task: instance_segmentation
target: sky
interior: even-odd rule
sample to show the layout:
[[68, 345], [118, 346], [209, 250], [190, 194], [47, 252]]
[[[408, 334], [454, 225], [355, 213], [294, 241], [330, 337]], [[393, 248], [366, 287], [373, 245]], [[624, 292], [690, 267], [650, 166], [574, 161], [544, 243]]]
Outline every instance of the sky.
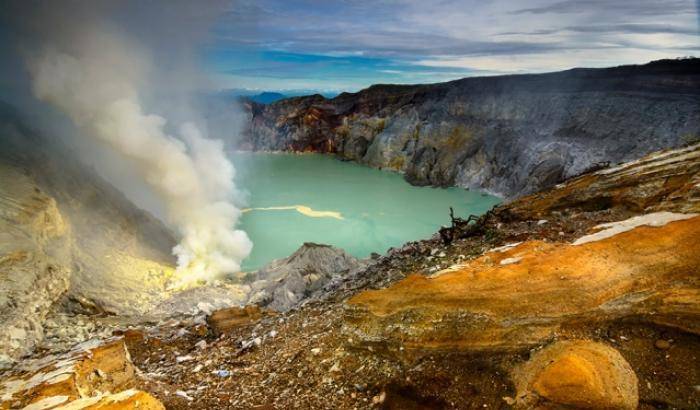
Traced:
[[[85, 30], [84, 15], [95, 15], [115, 25], [136, 44], [142, 44], [154, 53], [153, 59], [159, 66], [157, 81], [167, 83], [167, 87], [151, 87], [161, 89], [194, 84], [161, 76], [170, 67], [189, 66], [194, 77], [204, 71], [207, 91], [233, 90], [246, 92], [275, 91], [289, 95], [319, 92], [329, 95], [344, 91], [356, 91], [376, 83], [434, 83], [471, 76], [547, 72], [579, 67], [605, 67], [626, 64], [640, 64], [659, 59], [700, 55], [700, 0], [204, 0], [200, 1], [182, 0], [0, 0], [0, 43], [6, 58], [0, 60], [0, 97], [23, 84], [18, 78], [23, 69], [21, 53], [27, 50], [26, 39], [39, 36], [54, 18], [46, 9], [61, 9], [66, 19], [75, 21], [66, 28], [79, 34]], [[26, 22], [40, 16], [44, 23], [32, 26]]]
[[579, 67], [600, 67], [649, 62], [658, 59], [700, 55], [699, 13], [700, 0], [347, 0], [240, 0], [235, 2], [217, 18], [203, 52], [207, 68], [214, 74], [219, 87], [270, 91], [313, 90], [328, 92], [355, 91], [376, 83], [426, 83], [446, 81], [469, 76], [543, 72]]

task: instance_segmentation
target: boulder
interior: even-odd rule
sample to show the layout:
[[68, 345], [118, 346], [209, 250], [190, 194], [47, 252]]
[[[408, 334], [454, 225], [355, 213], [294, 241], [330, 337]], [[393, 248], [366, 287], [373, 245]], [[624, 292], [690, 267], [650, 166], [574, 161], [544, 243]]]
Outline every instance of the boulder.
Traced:
[[512, 375], [517, 392], [516, 407], [525, 408], [555, 408], [564, 406], [587, 409], [636, 409], [638, 404], [638, 380], [631, 367], [618, 351], [606, 345], [589, 341], [559, 341], [533, 354], [530, 360], [513, 369]]
[[252, 324], [261, 319], [263, 315], [269, 313], [257, 306], [251, 305], [243, 307], [235, 307], [223, 309], [216, 311], [207, 318], [207, 322], [215, 336], [227, 333], [236, 328]]
[[[618, 227], [606, 224], [604, 229], [619, 232], [610, 236], [610, 231], [589, 237], [579, 245], [530, 241], [515, 246], [496, 249], [470, 262], [453, 266], [428, 277], [414, 274], [386, 289], [364, 291], [351, 298], [345, 306], [346, 330], [355, 341], [410, 351], [452, 350], [463, 351], [512, 351], [535, 346], [553, 338], [571, 323], [610, 321], [628, 317], [674, 327], [700, 335], [700, 277], [700, 216], [665, 214], [664, 222], [657, 217], [636, 219], [631, 223], [620, 223]], [[655, 226], [639, 225], [642, 220]]]

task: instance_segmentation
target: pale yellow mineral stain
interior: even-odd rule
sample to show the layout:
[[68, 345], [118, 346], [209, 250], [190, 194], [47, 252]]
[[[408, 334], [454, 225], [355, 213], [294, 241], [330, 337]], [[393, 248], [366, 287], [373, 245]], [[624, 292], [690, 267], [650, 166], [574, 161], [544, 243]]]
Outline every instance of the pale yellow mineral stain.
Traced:
[[339, 220], [343, 220], [344, 218], [340, 212], [334, 211], [318, 211], [304, 205], [293, 205], [291, 206], [260, 207], [254, 208], [247, 208], [242, 210], [243, 213], [254, 211], [265, 211], [288, 210], [295, 210], [300, 213], [306, 216], [317, 218], [334, 218]]

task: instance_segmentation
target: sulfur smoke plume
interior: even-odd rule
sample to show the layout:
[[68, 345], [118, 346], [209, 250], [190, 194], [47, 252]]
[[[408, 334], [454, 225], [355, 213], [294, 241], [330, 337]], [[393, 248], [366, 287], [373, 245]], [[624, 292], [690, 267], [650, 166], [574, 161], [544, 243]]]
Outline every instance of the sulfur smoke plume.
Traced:
[[134, 168], [163, 203], [167, 220], [180, 233], [181, 241], [173, 250], [178, 262], [176, 278], [179, 285], [199, 280], [212, 280], [223, 274], [239, 271], [241, 262], [251, 251], [252, 243], [244, 232], [235, 228], [241, 212], [232, 202], [236, 190], [234, 184], [235, 171], [232, 163], [225, 155], [222, 141], [207, 138], [194, 123], [168, 124], [166, 119], [146, 109], [138, 90], [149, 80], [144, 74], [149, 66], [149, 54], [142, 46], [112, 32], [108, 28], [96, 25], [68, 44], [45, 44], [28, 54], [27, 63], [35, 96], [63, 111], [85, 135], [98, 139]]

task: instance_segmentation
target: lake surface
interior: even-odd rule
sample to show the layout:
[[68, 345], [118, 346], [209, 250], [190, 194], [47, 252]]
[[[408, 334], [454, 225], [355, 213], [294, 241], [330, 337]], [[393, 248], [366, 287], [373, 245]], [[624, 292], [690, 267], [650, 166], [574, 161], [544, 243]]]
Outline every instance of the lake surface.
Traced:
[[449, 224], [449, 206], [453, 207], [456, 215], [482, 214], [499, 202], [499, 198], [457, 188], [414, 187], [407, 183], [400, 174], [375, 169], [349, 162], [342, 162], [330, 156], [311, 154], [234, 153], [233, 157], [237, 172], [237, 185], [248, 192], [247, 206], [242, 217], [241, 228], [247, 232], [254, 244], [253, 253], [243, 264], [244, 272], [257, 269], [274, 259], [289, 256], [305, 242], [325, 243], [339, 247], [358, 257], [368, 257], [372, 252], [383, 253], [389, 248], [399, 246], [408, 241], [428, 238], [436, 232], [440, 226]]

